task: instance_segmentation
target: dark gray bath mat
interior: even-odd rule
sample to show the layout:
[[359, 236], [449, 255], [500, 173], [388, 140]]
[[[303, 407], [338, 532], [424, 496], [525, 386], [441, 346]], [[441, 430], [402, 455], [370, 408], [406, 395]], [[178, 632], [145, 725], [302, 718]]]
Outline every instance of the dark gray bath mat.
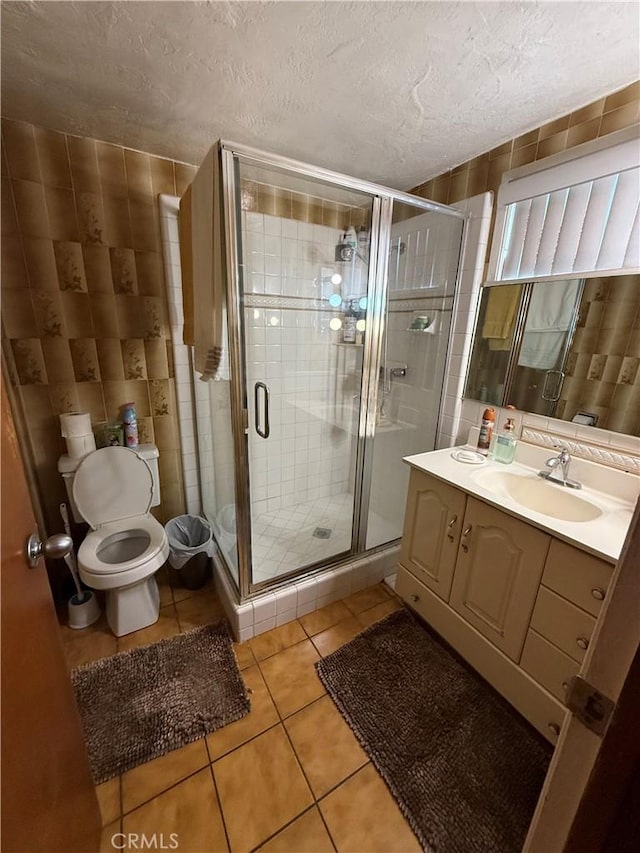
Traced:
[[226, 623], [222, 621], [147, 646], [120, 653], [73, 670], [71, 676], [83, 724], [94, 781], [98, 784], [123, 772], [189, 743], [246, 715], [251, 710], [245, 687], [236, 662]]
[[322, 682], [388, 786], [424, 849], [434, 853], [507, 853], [520, 851], [547, 771], [551, 750], [517, 713], [404, 609], [388, 616], [315, 665]]

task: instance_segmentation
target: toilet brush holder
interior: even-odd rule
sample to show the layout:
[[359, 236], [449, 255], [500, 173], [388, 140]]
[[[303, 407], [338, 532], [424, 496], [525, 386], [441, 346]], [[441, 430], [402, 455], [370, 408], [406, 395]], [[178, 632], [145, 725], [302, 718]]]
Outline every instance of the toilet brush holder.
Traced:
[[97, 621], [101, 614], [101, 610], [95, 595], [92, 591], [85, 590], [83, 599], [76, 593], [69, 599], [68, 606], [68, 624], [71, 629], [82, 629], [87, 627]]

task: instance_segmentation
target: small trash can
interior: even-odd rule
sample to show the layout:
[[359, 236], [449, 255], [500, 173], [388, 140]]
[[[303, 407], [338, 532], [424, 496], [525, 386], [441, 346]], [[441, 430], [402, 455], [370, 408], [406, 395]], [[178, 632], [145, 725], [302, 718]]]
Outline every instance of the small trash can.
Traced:
[[177, 578], [184, 587], [191, 590], [199, 589], [204, 586], [211, 572], [211, 558], [213, 551], [213, 541], [211, 527], [205, 519], [190, 515], [183, 515], [174, 518], [167, 522], [165, 526], [170, 548], [169, 561], [173, 578]]

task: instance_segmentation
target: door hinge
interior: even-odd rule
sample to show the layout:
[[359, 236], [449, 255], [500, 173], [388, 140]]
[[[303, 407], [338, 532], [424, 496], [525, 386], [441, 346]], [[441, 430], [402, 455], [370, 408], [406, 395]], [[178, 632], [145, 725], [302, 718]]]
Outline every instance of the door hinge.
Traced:
[[604, 735], [612, 717], [616, 704], [609, 698], [601, 693], [581, 676], [577, 675], [570, 679], [566, 694], [566, 704], [570, 711], [589, 729], [600, 736]]

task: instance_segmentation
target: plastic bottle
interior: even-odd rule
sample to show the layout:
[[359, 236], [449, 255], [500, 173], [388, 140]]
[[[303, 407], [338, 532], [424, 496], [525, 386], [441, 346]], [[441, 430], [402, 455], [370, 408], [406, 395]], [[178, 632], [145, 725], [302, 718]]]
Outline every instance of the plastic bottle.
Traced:
[[349, 303], [349, 307], [345, 313], [343, 327], [343, 343], [355, 343], [356, 339], [356, 335], [357, 313], [354, 307], [353, 301]]
[[515, 423], [512, 418], [508, 418], [502, 429], [496, 436], [492, 450], [492, 458], [496, 461], [506, 464], [512, 464], [516, 452], [517, 440], [515, 436]]
[[124, 404], [123, 409], [123, 419], [125, 439], [125, 445], [128, 447], [134, 447], [138, 446], [138, 432], [137, 417], [135, 408], [135, 404], [133, 402]]
[[366, 226], [362, 224], [357, 231], [357, 248], [358, 254], [362, 260], [366, 261], [368, 260], [369, 246], [369, 232]]
[[484, 455], [488, 455], [491, 443], [491, 439], [495, 424], [495, 409], [491, 407], [487, 407], [483, 412], [477, 446], [478, 452]]

